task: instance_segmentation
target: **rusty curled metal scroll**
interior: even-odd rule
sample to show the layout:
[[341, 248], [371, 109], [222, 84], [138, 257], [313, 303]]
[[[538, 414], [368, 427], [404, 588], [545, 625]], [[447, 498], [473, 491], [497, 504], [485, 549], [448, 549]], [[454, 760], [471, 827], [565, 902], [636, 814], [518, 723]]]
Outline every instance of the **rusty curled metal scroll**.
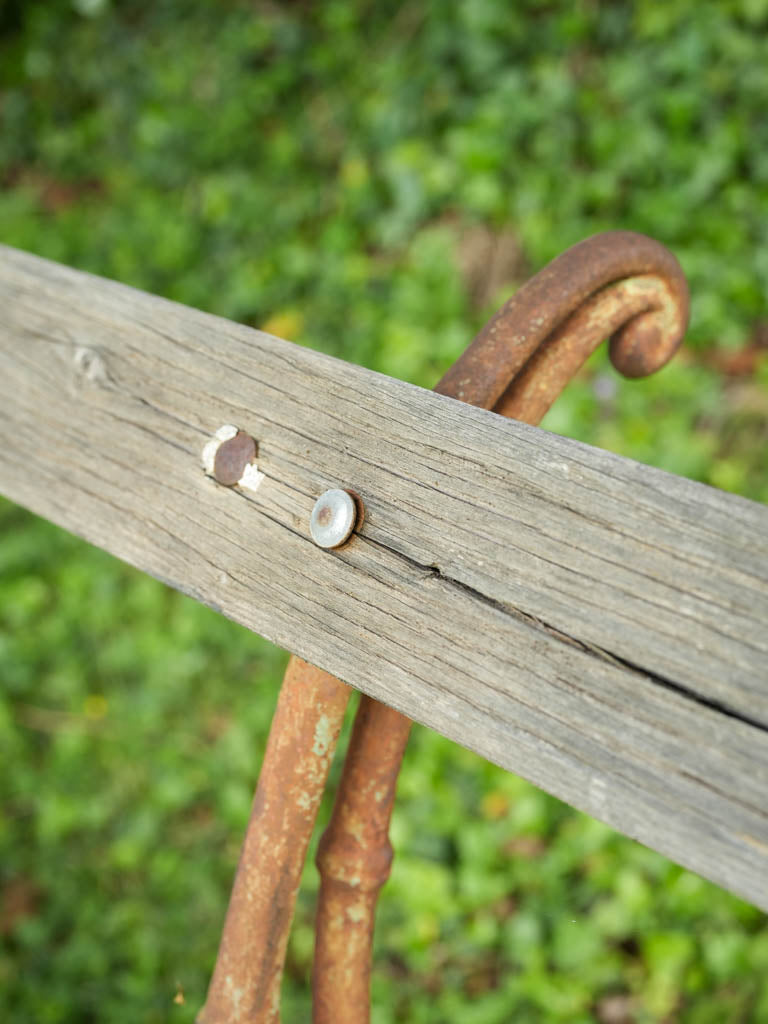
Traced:
[[[518, 377], [527, 369], [530, 378], [542, 364], [548, 368], [538, 387], [548, 408], [569, 378], [604, 338], [610, 336], [610, 356], [615, 368], [628, 377], [643, 377], [662, 367], [679, 347], [688, 321], [689, 302], [687, 283], [675, 256], [660, 243], [634, 232], [616, 231], [597, 235], [577, 244], [551, 262], [515, 293], [481, 330], [464, 353], [447, 372], [434, 390], [465, 402], [508, 414], [508, 392], [516, 390]], [[551, 372], [562, 363], [562, 371]]]

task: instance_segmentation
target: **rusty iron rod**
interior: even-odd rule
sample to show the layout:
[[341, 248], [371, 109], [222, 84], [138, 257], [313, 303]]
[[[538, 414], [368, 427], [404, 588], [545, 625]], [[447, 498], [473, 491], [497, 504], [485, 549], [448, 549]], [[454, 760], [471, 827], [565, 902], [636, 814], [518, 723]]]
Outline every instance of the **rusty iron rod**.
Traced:
[[[648, 374], [665, 364], [680, 344], [688, 321], [688, 284], [674, 256], [657, 241], [629, 232], [611, 232], [589, 238], [561, 255], [523, 286], [481, 330], [475, 340], [436, 386], [435, 391], [536, 425], [568, 381], [605, 336], [611, 336], [610, 353], [615, 367], [630, 378]], [[389, 873], [392, 855], [388, 832], [398, 775], [410, 731], [411, 720], [363, 694], [359, 706], [331, 821], [320, 843], [317, 862], [321, 877], [315, 944], [313, 1024], [366, 1024], [370, 1018], [370, 969], [376, 898]]]
[[317, 937], [313, 967], [313, 1020], [338, 1024], [359, 1024], [369, 1018], [372, 929], [378, 892], [389, 876], [393, 852], [388, 835], [400, 765], [412, 723], [406, 716], [370, 698], [362, 697], [346, 756], [341, 786], [336, 795], [333, 817], [320, 842], [316, 860], [322, 878], [317, 910]]
[[273, 721], [230, 900], [215, 967], [204, 1006], [197, 1018], [198, 1024], [276, 1024], [279, 1020], [280, 987], [287, 943], [306, 853], [351, 691], [349, 687], [335, 677], [292, 656], [286, 671]]

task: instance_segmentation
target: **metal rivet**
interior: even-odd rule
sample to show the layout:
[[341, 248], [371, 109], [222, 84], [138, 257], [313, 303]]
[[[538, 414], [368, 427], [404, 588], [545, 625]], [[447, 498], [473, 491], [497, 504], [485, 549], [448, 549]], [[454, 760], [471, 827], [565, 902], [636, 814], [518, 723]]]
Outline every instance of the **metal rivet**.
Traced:
[[328, 549], [336, 548], [345, 542], [353, 532], [358, 519], [358, 504], [350, 492], [340, 489], [331, 489], [322, 494], [315, 504], [310, 517], [310, 533], [317, 546]]
[[211, 441], [206, 444], [203, 450], [202, 459], [205, 471], [220, 484], [231, 487], [238, 484], [254, 491], [263, 478], [263, 474], [259, 473], [255, 463], [257, 452], [257, 445], [253, 438], [245, 432], [231, 425], [227, 424], [218, 429]]

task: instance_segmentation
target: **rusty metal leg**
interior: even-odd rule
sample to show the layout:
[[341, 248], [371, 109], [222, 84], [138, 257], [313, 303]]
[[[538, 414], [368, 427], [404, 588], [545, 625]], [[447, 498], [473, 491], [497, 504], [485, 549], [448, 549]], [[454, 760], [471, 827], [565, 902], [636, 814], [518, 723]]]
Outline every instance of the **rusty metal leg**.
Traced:
[[280, 985], [288, 937], [306, 852], [351, 691], [348, 686], [332, 676], [292, 656], [283, 681], [230, 900], [216, 963], [205, 1005], [197, 1017], [199, 1024], [273, 1024], [279, 1020]]
[[[593, 237], [565, 252], [522, 287], [481, 330], [469, 347], [436, 387], [438, 392], [536, 425], [575, 371], [606, 336], [611, 335], [611, 360], [627, 376], [643, 376], [661, 367], [676, 351], [688, 322], [688, 288], [676, 258], [655, 240], [628, 232], [611, 232]], [[369, 998], [370, 955], [377, 893], [389, 873], [391, 850], [386, 834], [395, 796], [396, 781], [411, 726], [404, 716], [363, 696], [331, 823], [321, 842], [317, 861], [321, 876], [314, 965], [314, 1024], [366, 1024], [370, 1017]]]
[[323, 880], [318, 903], [318, 936], [313, 967], [314, 1024], [360, 1024], [369, 1018], [372, 924], [379, 889], [389, 876], [392, 854], [388, 833], [398, 773], [411, 725], [410, 719], [364, 695], [358, 710], [332, 818], [322, 838], [316, 859]]

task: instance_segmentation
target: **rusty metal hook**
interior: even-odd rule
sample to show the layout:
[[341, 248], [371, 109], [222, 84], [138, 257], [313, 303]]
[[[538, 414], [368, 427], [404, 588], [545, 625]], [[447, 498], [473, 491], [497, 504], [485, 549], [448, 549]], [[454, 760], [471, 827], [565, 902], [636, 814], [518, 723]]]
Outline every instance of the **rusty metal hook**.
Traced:
[[[467, 349], [436, 386], [435, 391], [483, 408], [494, 409], [530, 358], [543, 346], [551, 345], [553, 335], [559, 338], [558, 351], [571, 347], [587, 357], [592, 349], [582, 339], [588, 331], [592, 347], [611, 334], [610, 353], [614, 366], [628, 378], [648, 375], [663, 366], [679, 347], [688, 321], [689, 297], [686, 280], [675, 256], [657, 241], [630, 231], [612, 231], [593, 236], [565, 251], [521, 287], [482, 328]], [[578, 321], [571, 325], [568, 320], [579, 311]], [[550, 403], [560, 392], [553, 385]]]
[[[642, 376], [662, 367], [675, 352], [687, 327], [689, 304], [687, 283], [675, 257], [657, 241], [631, 232], [609, 232], [585, 240], [562, 254], [523, 286], [490, 320], [435, 388], [438, 392], [534, 424], [538, 422], [571, 377], [605, 336], [611, 335], [610, 352], [613, 365], [628, 377]], [[360, 703], [331, 820], [320, 842], [317, 861], [321, 876], [313, 973], [313, 1024], [365, 1024], [369, 1019], [371, 950], [377, 892], [388, 876], [392, 855], [388, 834], [398, 775], [412, 723], [407, 717], [364, 695]]]
[[533, 424], [538, 423], [567, 383], [606, 336], [611, 335], [609, 351], [613, 363], [626, 377], [638, 377], [652, 373], [666, 363], [678, 346], [687, 322], [687, 288], [683, 294], [672, 292], [666, 279], [646, 273], [604, 287], [589, 298], [539, 345], [517, 373], [494, 406], [495, 412]]

